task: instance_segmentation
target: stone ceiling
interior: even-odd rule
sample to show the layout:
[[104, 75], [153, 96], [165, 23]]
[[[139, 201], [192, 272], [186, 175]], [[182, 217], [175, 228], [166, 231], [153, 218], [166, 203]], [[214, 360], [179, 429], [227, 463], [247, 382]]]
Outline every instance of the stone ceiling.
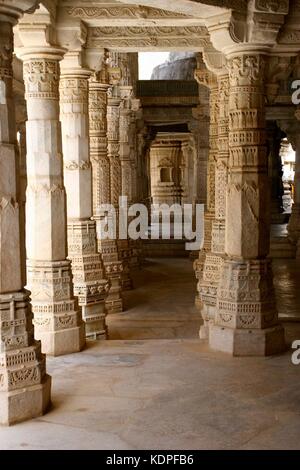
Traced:
[[60, 22], [65, 24], [83, 21], [87, 28], [87, 47], [92, 48], [98, 48], [115, 49], [129, 51], [154, 50], [200, 50], [209, 44], [209, 35], [203, 19], [199, 13], [187, 14], [176, 11], [165, 10], [161, 8], [137, 4], [131, 4], [113, 1], [108, 2], [98, 1], [94, 2], [81, 0], [77, 1], [65, 0], [60, 3], [58, 18]]

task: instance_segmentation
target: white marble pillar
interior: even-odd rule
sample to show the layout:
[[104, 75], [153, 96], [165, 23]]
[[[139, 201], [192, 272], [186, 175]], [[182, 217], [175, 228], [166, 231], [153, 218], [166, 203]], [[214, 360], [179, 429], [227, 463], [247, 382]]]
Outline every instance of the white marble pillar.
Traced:
[[218, 289], [216, 311], [214, 323], [209, 329], [209, 343], [211, 348], [239, 356], [262, 356], [280, 352], [285, 348], [283, 327], [278, 324], [278, 319], [272, 275], [271, 260], [267, 258], [270, 236], [270, 213], [269, 206], [265, 120], [265, 90], [264, 86], [265, 56], [256, 51], [235, 52], [228, 58], [229, 80], [229, 179], [227, 187], [226, 204], [225, 251], [227, 255], [223, 265]]
[[201, 292], [201, 283], [203, 279], [203, 272], [206, 255], [211, 252], [211, 244], [212, 226], [215, 216], [215, 168], [218, 151], [218, 118], [219, 110], [218, 87], [217, 77], [211, 72], [207, 70], [203, 63], [203, 68], [196, 70], [195, 77], [199, 84], [203, 85], [209, 88], [210, 92], [209, 99], [210, 118], [209, 129], [209, 152], [207, 168], [207, 205], [204, 217], [204, 241], [202, 249], [200, 250], [198, 259], [194, 263], [194, 268], [196, 277], [198, 281], [197, 286], [197, 292], [195, 300], [196, 305], [200, 310], [202, 307]]
[[108, 313], [119, 312], [123, 310], [123, 303], [121, 289], [121, 276], [123, 268], [123, 263], [119, 260], [116, 240], [110, 239], [101, 239], [101, 224], [105, 215], [102, 205], [111, 203], [110, 178], [110, 161], [108, 155], [107, 124], [107, 91], [109, 87], [104, 69], [102, 73], [96, 74], [90, 79], [89, 88], [89, 124], [90, 146], [90, 154], [93, 171], [93, 217], [96, 222], [97, 228], [98, 249], [102, 257], [106, 275], [111, 284], [108, 297], [106, 299], [106, 308]]
[[28, 119], [26, 128], [27, 138], [27, 172], [28, 182], [26, 198], [26, 219], [27, 277], [28, 285], [32, 293], [32, 302], [36, 337], [42, 340], [42, 351], [51, 355], [60, 355], [80, 351], [85, 343], [85, 327], [77, 300], [74, 296], [70, 261], [66, 259], [67, 251], [66, 194], [63, 179], [63, 162], [61, 136], [61, 128], [59, 120], [59, 64], [63, 53], [61, 49], [52, 47], [23, 49], [19, 53], [23, 63]]
[[[139, 126], [143, 125], [141, 103], [139, 99], [133, 98], [131, 102], [130, 128], [129, 135], [130, 159], [130, 167], [131, 171], [130, 175], [131, 183], [131, 188], [130, 192], [131, 198], [131, 203], [140, 203], [138, 188], [139, 182], [138, 170], [142, 157], [139, 153], [138, 136]], [[142, 239], [134, 240], [129, 239], [129, 244], [132, 251], [132, 255], [130, 259], [130, 268], [140, 268], [143, 261], [143, 243]]]
[[[133, 136], [131, 134], [133, 130], [132, 126], [131, 117], [133, 113], [131, 107], [131, 103], [132, 87], [128, 86], [120, 86], [121, 96], [123, 98], [120, 106], [119, 127], [119, 152], [121, 167], [121, 195], [127, 197], [128, 205], [129, 207], [133, 203], [134, 187], [134, 171], [132, 159], [133, 150], [130, 144]], [[124, 239], [126, 240], [118, 240], [118, 245], [120, 256], [126, 269], [130, 271], [130, 266], [138, 266], [138, 261], [135, 248], [137, 244], [135, 240]], [[124, 289], [128, 289], [132, 288], [132, 283], [129, 275], [123, 287]]]
[[108, 281], [104, 278], [102, 260], [97, 248], [96, 222], [92, 219], [92, 171], [89, 152], [88, 88], [88, 83], [90, 75], [90, 71], [79, 68], [64, 67], [64, 61], [62, 61], [62, 69], [60, 81], [60, 116], [62, 128], [62, 136], [64, 167], [64, 178], [67, 196], [68, 236], [68, 255], [72, 262], [72, 268], [74, 287], [74, 293], [78, 298], [82, 311], [83, 319], [86, 324], [86, 336], [90, 339], [97, 339], [106, 338], [105, 301], [109, 287]]
[[26, 285], [26, 254], [25, 243], [26, 236], [25, 231], [26, 219], [25, 215], [26, 207], [26, 194], [27, 182], [26, 159], [26, 122], [27, 118], [25, 97], [19, 95], [15, 97], [16, 124], [17, 128], [18, 151], [19, 171], [19, 191], [20, 213], [20, 225], [21, 245], [24, 249], [22, 264], [22, 276], [23, 284]]
[[22, 274], [24, 259], [24, 248], [21, 241], [20, 212], [20, 179], [17, 148], [12, 81], [13, 28], [17, 12], [11, 4], [4, 6], [1, 3], [0, 8], [0, 254], [1, 258], [0, 267], [0, 424], [10, 424], [39, 416], [45, 412], [50, 402], [51, 378], [46, 374], [45, 363], [45, 357], [41, 352], [41, 343], [34, 340], [34, 334], [29, 292], [24, 289]]
[[199, 292], [202, 302], [201, 314], [205, 323], [200, 328], [200, 337], [207, 339], [209, 334], [209, 325], [213, 322], [215, 315], [217, 291], [222, 267], [225, 256], [225, 228], [226, 206], [226, 192], [228, 176], [229, 152], [228, 125], [228, 90], [229, 86], [228, 75], [227, 73], [218, 76], [218, 97], [217, 116], [213, 119], [218, 122], [217, 135], [217, 150], [215, 168], [215, 196], [214, 200], [215, 204], [215, 216], [212, 223], [211, 242], [211, 251], [206, 253], [203, 270], [203, 276], [198, 285]]
[[[119, 213], [119, 196], [122, 196], [122, 171], [120, 157], [120, 107], [122, 100], [119, 94], [119, 90], [117, 86], [115, 86], [110, 89], [110, 94], [108, 98], [107, 113], [107, 127], [108, 149], [108, 155], [110, 163], [110, 186], [111, 202], [114, 206], [117, 214]], [[132, 281], [130, 275], [129, 265], [127, 259], [131, 256], [125, 250], [129, 251], [127, 240], [120, 240], [118, 236], [119, 226], [117, 222], [117, 239], [118, 255], [123, 264], [123, 268], [121, 276], [121, 288], [127, 290], [132, 288]]]
[[194, 178], [194, 187], [195, 191], [194, 202], [197, 203], [206, 205], [207, 201], [207, 171], [209, 151], [209, 106], [200, 105], [192, 109], [194, 120], [189, 124], [189, 128], [193, 135], [196, 147], [197, 159], [195, 163]]

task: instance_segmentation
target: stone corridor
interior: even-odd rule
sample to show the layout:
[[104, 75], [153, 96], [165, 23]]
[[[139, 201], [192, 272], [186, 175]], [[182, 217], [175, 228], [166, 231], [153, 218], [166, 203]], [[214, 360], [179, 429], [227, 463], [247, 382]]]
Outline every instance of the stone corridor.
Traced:
[[[206, 342], [198, 340], [199, 319], [190, 300], [194, 286], [191, 261], [184, 259], [151, 259], [141, 271], [133, 276], [139, 302], [135, 303], [130, 292], [126, 294], [125, 302], [128, 309], [121, 314], [109, 315], [112, 341], [90, 342], [85, 350], [79, 353], [48, 359], [48, 369], [53, 379], [52, 408], [45, 416], [7, 428], [0, 426], [0, 449], [193, 449], [300, 449], [300, 395], [299, 380], [300, 368], [291, 364], [290, 351], [278, 356], [262, 358], [236, 358], [209, 350]], [[278, 260], [274, 265], [276, 291], [281, 318], [287, 312], [300, 320], [300, 314], [294, 302], [297, 289], [294, 261]], [[300, 336], [300, 322], [284, 323], [288, 341]], [[178, 289], [179, 275], [185, 287], [185, 294]]]
[[[7, 448], [295, 448], [299, 445], [299, 367], [292, 365], [290, 345], [300, 334], [300, 1], [177, 0], [173, 2], [155, 0], [49, 0], [0, 0], [0, 447]], [[141, 53], [167, 53], [162, 80], [141, 78]]]

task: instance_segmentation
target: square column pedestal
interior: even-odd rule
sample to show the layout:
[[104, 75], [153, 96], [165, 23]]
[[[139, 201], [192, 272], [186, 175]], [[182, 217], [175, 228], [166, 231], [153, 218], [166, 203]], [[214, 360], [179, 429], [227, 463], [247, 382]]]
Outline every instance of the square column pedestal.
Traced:
[[209, 326], [209, 345], [213, 349], [229, 353], [235, 356], [265, 356], [280, 353], [286, 350], [283, 327], [278, 322], [278, 317], [276, 309], [275, 294], [273, 287], [271, 264], [271, 260], [240, 261], [226, 260], [223, 266], [217, 296], [217, 304], [215, 322]]
[[1, 335], [0, 370], [0, 424], [8, 425], [37, 417], [45, 413], [50, 403], [51, 377], [46, 372], [45, 356], [41, 352], [41, 345], [39, 341], [34, 342], [29, 299], [29, 293], [25, 291], [0, 295], [0, 331]]
[[34, 315], [35, 337], [41, 341], [43, 353], [55, 356], [81, 351], [85, 344], [85, 327], [77, 300], [74, 296], [72, 291], [71, 272], [70, 261], [52, 262], [34, 262], [27, 260], [27, 267], [28, 280], [32, 290], [32, 308]]

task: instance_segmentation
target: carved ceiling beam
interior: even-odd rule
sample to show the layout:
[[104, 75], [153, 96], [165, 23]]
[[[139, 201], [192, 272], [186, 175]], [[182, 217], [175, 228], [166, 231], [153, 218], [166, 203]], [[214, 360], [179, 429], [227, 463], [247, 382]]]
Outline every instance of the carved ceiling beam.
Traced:
[[196, 27], [106, 27], [88, 28], [87, 46], [105, 48], [112, 50], [116, 49], [131, 52], [146, 50], [152, 50], [155, 48], [162, 50], [168, 50], [173, 49], [178, 50], [182, 49], [195, 50], [201, 50], [210, 44], [208, 33], [206, 27]]
[[83, 20], [87, 25], [92, 27], [123, 26], [125, 21], [128, 27], [137, 26], [141, 27], [148, 26], [174, 26], [175, 23], [178, 26], [195, 26], [203, 24], [202, 18], [196, 18], [191, 15], [187, 15], [180, 13], [139, 5], [122, 5], [110, 4], [101, 5], [101, 2], [97, 5], [80, 4], [72, 1], [69, 5], [65, 6], [65, 2], [60, 9], [59, 14], [60, 18], [66, 20], [70, 18]]
[[[136, 14], [146, 18], [155, 19], [160, 16], [169, 16], [171, 13], [178, 18], [191, 17], [201, 19], [203, 19], [213, 14], [222, 13], [226, 8], [229, 9], [233, 8], [244, 9], [247, 2], [244, 0], [229, 0], [203, 1], [201, 2], [181, 0], [172, 0], [172, 3], [168, 0], [119, 0], [118, 4], [114, 3], [109, 5], [109, 0], [103, 7], [115, 8], [118, 15], [121, 13], [129, 15]], [[83, 7], [81, 0], [63, 0], [63, 7]], [[102, 8], [101, 4], [95, 6], [95, 2], [87, 2], [84, 3], [84, 9], [89, 8]], [[91, 9], [81, 13], [88, 16], [95, 15], [99, 15], [98, 9], [95, 13]], [[126, 14], [121, 9], [125, 7], [129, 9]], [[71, 14], [79, 14], [79, 12], [75, 12]], [[101, 15], [106, 15], [104, 11]]]

